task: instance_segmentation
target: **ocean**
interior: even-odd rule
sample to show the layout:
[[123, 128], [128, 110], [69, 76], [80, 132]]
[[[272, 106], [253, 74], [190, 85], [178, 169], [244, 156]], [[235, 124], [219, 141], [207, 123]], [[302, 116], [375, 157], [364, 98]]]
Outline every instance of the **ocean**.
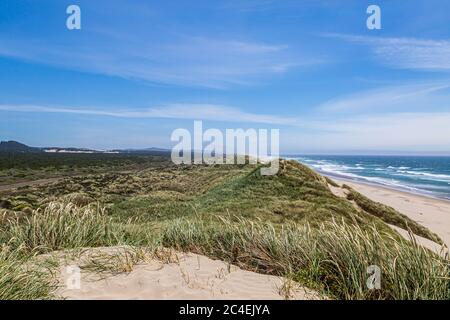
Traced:
[[439, 198], [450, 200], [450, 156], [444, 156], [341, 156], [311, 155], [305, 156], [290, 156], [285, 158], [294, 159], [308, 166], [322, 174], [338, 178], [348, 179], [358, 182], [362, 182], [379, 185], [403, 191]]

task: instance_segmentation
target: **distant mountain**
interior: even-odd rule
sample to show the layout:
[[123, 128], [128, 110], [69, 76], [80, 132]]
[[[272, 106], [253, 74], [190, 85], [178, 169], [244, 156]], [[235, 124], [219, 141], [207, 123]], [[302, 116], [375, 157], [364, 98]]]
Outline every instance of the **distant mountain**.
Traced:
[[1, 141], [0, 144], [0, 152], [41, 152], [40, 148], [31, 147], [16, 141]]
[[18, 152], [22, 153], [27, 152], [35, 152], [58, 153], [120, 153], [147, 154], [154, 154], [169, 153], [170, 151], [169, 149], [155, 148], [156, 147], [141, 149], [127, 149], [103, 150], [99, 150], [84, 148], [79, 148], [69, 147], [65, 148], [61, 147], [31, 147], [16, 141], [0, 141], [0, 152]]

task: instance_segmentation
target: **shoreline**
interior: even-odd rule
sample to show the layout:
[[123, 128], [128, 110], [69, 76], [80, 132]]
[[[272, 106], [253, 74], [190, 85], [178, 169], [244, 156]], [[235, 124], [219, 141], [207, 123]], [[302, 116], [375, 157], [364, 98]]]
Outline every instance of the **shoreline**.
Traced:
[[[425, 186], [412, 184], [399, 178], [394, 179], [392, 176], [385, 176], [371, 173], [370, 175], [365, 175], [354, 171], [348, 172], [341, 172], [341, 170], [346, 171], [347, 166], [352, 166], [352, 164], [341, 164], [332, 162], [326, 162], [329, 160], [323, 160], [303, 158], [301, 156], [297, 157], [288, 157], [285, 159], [299, 162], [320, 174], [331, 178], [364, 184], [378, 186], [393, 190], [450, 202], [450, 189], [446, 186], [439, 186], [439, 188], [426, 188]], [[426, 173], [420, 171], [416, 174], [421, 175], [438, 176], [443, 175], [446, 179], [447, 175], [443, 173]], [[339, 169], [325, 169], [327, 165], [335, 166]], [[362, 164], [355, 164], [360, 169], [365, 170]], [[406, 169], [411, 167], [399, 167], [396, 169]], [[429, 181], [430, 187], [434, 187], [433, 183]], [[374, 170], [380, 170], [384, 172], [384, 168], [378, 169], [378, 168]], [[381, 165], [388, 166], [389, 163], [385, 163]], [[397, 168], [390, 165], [387, 168]], [[433, 166], [433, 164], [428, 164], [428, 166]], [[404, 164], [408, 166], [413, 164]], [[434, 181], [433, 179], [429, 179], [430, 181]], [[390, 174], [393, 172], [387, 172]], [[441, 180], [445, 182], [446, 180]]]
[[366, 181], [362, 179], [361, 180], [344, 177], [337, 175], [326, 173], [321, 171], [315, 170], [317, 172], [322, 175], [337, 181], [339, 181], [358, 184], [384, 189], [388, 191], [392, 191], [405, 194], [405, 195], [410, 196], [422, 197], [422, 198], [435, 200], [445, 202], [450, 205], [450, 199], [437, 196], [434, 196], [430, 194], [415, 192], [408, 190], [393, 187], [374, 182]]
[[362, 194], [372, 200], [389, 206], [406, 215], [410, 218], [422, 225], [428, 228], [433, 232], [440, 236], [448, 248], [450, 244], [450, 200], [425, 196], [420, 194], [411, 193], [375, 184], [365, 183], [348, 179], [337, 178], [334, 176], [326, 175], [341, 185], [346, 184]]

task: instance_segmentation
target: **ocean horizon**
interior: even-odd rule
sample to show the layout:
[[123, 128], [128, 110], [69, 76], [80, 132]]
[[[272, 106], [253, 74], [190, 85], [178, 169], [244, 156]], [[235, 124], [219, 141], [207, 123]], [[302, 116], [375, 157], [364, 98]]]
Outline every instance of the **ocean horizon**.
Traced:
[[296, 160], [322, 174], [332, 177], [381, 186], [397, 190], [440, 199], [450, 200], [450, 156], [409, 156], [405, 155], [401, 156], [387, 155], [378, 156], [368, 155], [290, 155], [285, 158]]

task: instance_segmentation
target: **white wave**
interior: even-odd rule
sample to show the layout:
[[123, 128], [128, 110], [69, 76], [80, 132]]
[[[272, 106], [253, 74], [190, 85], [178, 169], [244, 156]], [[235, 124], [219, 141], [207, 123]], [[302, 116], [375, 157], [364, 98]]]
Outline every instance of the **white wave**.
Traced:
[[450, 175], [442, 174], [436, 174], [427, 172], [417, 171], [403, 170], [399, 170], [396, 172], [401, 173], [405, 176], [423, 177], [427, 180], [445, 182], [449, 182], [450, 180]]
[[[301, 159], [299, 161], [326, 175], [327, 174], [358, 181], [382, 185], [388, 187], [395, 189], [407, 191], [419, 194], [426, 194], [432, 196], [448, 197], [448, 192], [450, 188], [432, 184], [432, 182], [447, 182], [450, 186], [450, 175], [432, 173], [421, 171], [411, 171], [411, 167], [403, 166], [391, 166], [385, 167], [381, 165], [367, 165], [364, 167], [359, 163], [354, 166], [336, 163], [330, 160], [325, 160]], [[383, 174], [382, 170], [393, 178], [377, 177], [372, 177], [364, 175], [364, 170], [369, 170]], [[396, 179], [395, 176], [414, 178], [422, 183], [418, 184], [413, 184]], [[427, 185], [421, 182], [430, 181]], [[367, 168], [371, 166], [373, 168]]]

